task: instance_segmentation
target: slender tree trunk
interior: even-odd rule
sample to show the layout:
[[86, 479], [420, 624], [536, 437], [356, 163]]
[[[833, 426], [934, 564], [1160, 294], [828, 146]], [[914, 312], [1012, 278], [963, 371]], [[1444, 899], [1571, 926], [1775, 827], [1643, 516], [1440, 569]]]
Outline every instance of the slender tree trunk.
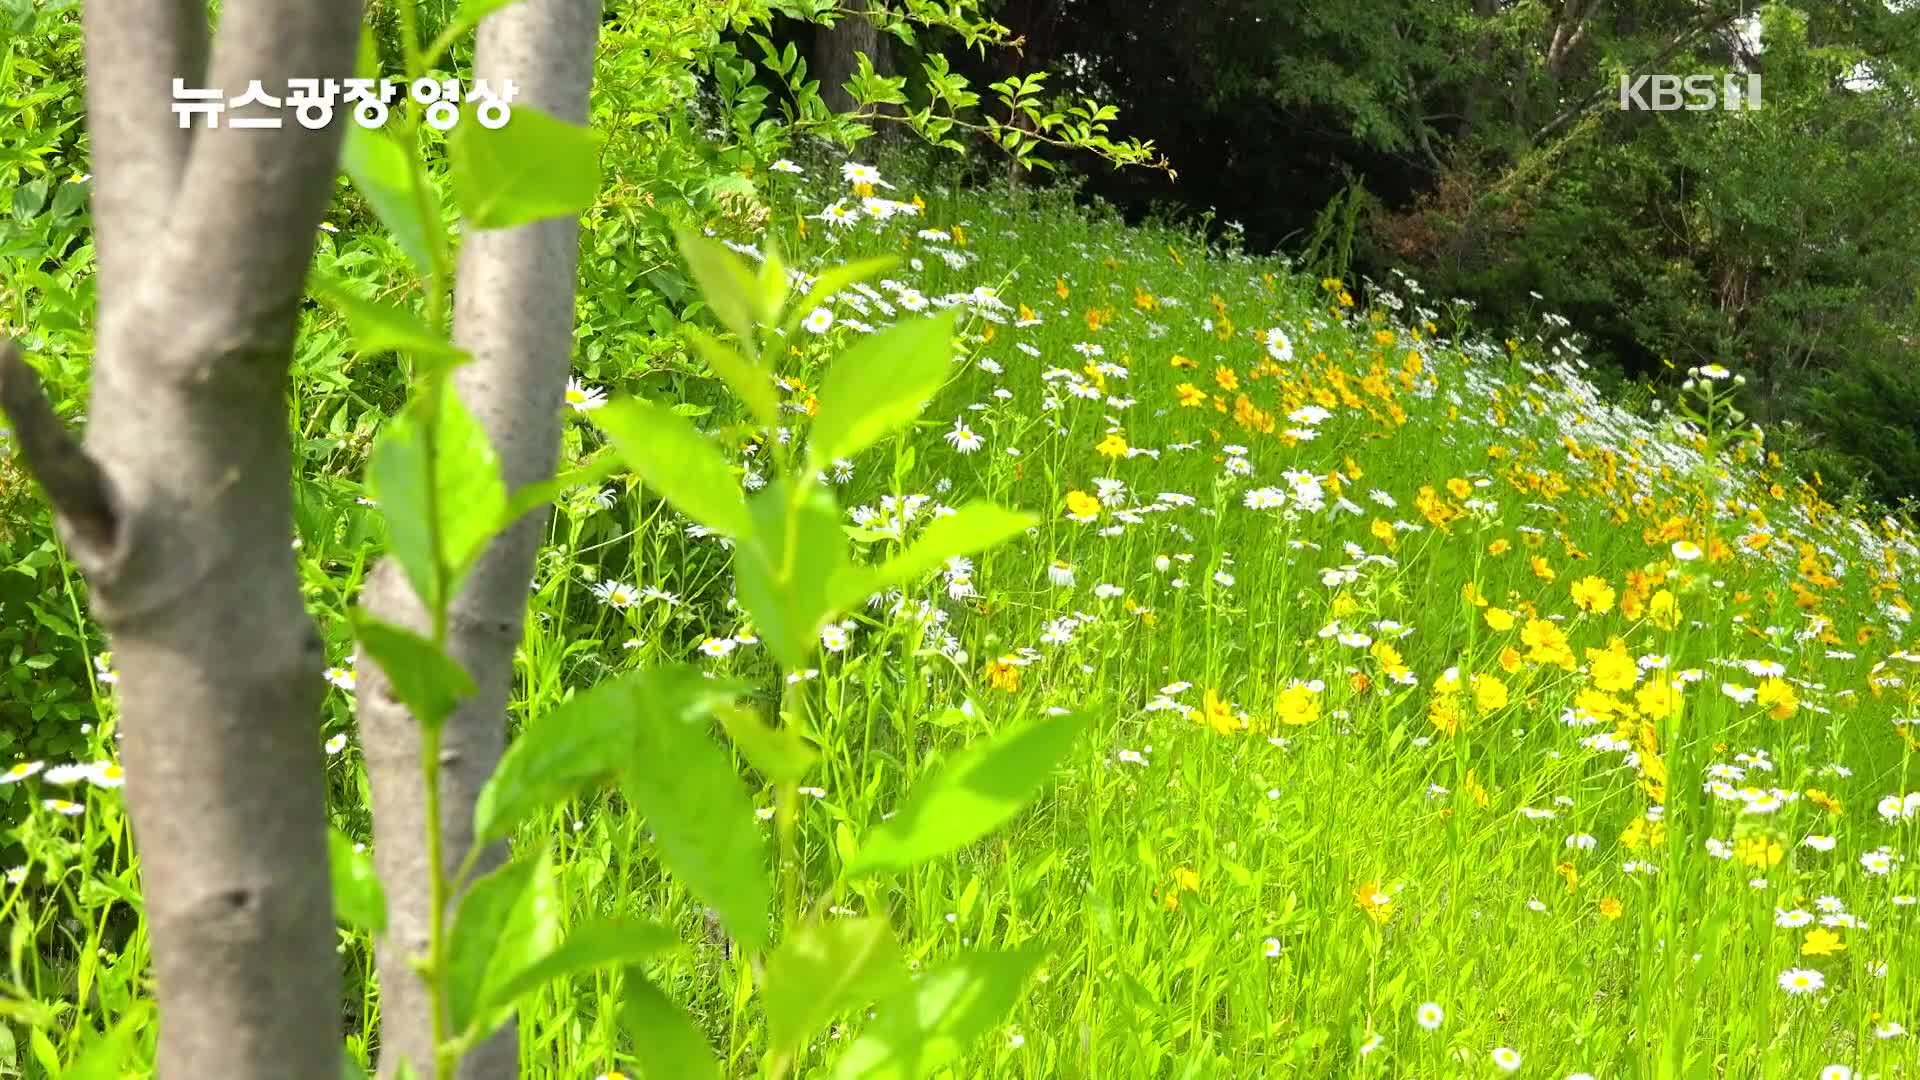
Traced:
[[28, 368], [9, 347], [0, 359], [0, 394], [28, 464], [45, 488], [69, 552], [89, 582], [89, 608], [108, 632], [120, 675], [119, 728], [160, 1012], [157, 1074], [163, 1078], [338, 1080], [340, 983], [329, 879], [323, 754], [317, 737], [324, 649], [302, 599], [292, 544], [287, 384], [293, 336], [316, 231], [332, 190], [343, 127], [234, 130], [236, 116], [280, 116], [257, 106], [221, 115], [218, 128], [182, 130], [171, 111], [173, 77], [235, 97], [254, 78], [271, 88], [289, 76], [351, 76], [361, 10], [358, 0], [275, 0], [227, 5], [210, 53], [202, 0], [126, 4], [88, 0], [84, 28], [99, 303], [90, 412], [83, 450], [60, 428]]
[[[475, 358], [453, 374], [452, 387], [488, 433], [509, 489], [546, 479], [555, 470], [565, 387], [571, 366], [578, 221], [564, 217], [510, 229], [464, 231], [458, 259], [453, 338]], [[357, 706], [374, 812], [374, 859], [388, 898], [388, 934], [376, 945], [381, 992], [380, 1077], [392, 1078], [403, 1058], [424, 1076], [433, 1058], [430, 998], [410, 961], [427, 950], [431, 907], [418, 730], [373, 659], [361, 653]], [[440, 813], [446, 874], [452, 874], [473, 845], [473, 804], [503, 752], [514, 653], [521, 639], [534, 558], [549, 515], [545, 509], [529, 514], [488, 546], [450, 607], [448, 651], [473, 676], [478, 693], [450, 717], [442, 737]], [[601, 7], [597, 0], [524, 0], [486, 19], [479, 32], [473, 76], [494, 83], [513, 78], [523, 102], [570, 122], [585, 123]], [[426, 634], [432, 629], [426, 611], [395, 563], [384, 559], [371, 575], [361, 600], [373, 616]], [[460, 1076], [484, 1080], [518, 1076], [515, 1032], [511, 1025], [466, 1058]], [[499, 865], [507, 852], [499, 846], [482, 856], [480, 873]]]
[[[851, 112], [857, 107], [853, 98], [843, 87], [859, 70], [858, 55], [865, 54], [878, 74], [893, 75], [887, 42], [864, 14], [842, 15], [834, 26], [816, 26], [815, 31], [815, 56], [813, 67], [824, 103], [835, 113]], [[845, 0], [844, 7], [863, 14], [867, 9], [867, 0]]]

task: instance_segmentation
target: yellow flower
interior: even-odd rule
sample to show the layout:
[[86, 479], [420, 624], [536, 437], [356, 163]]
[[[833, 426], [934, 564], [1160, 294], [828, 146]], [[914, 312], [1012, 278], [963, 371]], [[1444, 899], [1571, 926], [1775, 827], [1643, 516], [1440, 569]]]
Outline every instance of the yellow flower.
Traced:
[[1376, 518], [1371, 522], [1369, 531], [1374, 538], [1381, 542], [1383, 546], [1391, 550], [1396, 546], [1396, 538], [1392, 525], [1384, 519]]
[[1661, 589], [1655, 593], [1649, 602], [1647, 617], [1662, 629], [1671, 631], [1678, 625], [1680, 614], [1676, 598], [1667, 589]]
[[1195, 407], [1205, 404], [1208, 398], [1208, 393], [1190, 383], [1182, 383], [1176, 389], [1179, 396], [1179, 405], [1183, 407]]
[[1616, 897], [1608, 896], [1601, 899], [1598, 905], [1599, 913], [1608, 920], [1618, 920], [1623, 913], [1623, 905]]
[[1090, 520], [1098, 517], [1101, 507], [1098, 499], [1083, 491], [1073, 490], [1066, 495], [1067, 512], [1075, 518]]
[[1641, 687], [1635, 694], [1635, 704], [1640, 714], [1650, 720], [1673, 719], [1680, 715], [1683, 700], [1678, 690], [1665, 677], [1659, 677]]
[[1541, 580], [1550, 582], [1555, 579], [1556, 573], [1544, 557], [1535, 555], [1530, 558], [1532, 573]]
[[1497, 632], [1504, 632], [1511, 629], [1515, 623], [1514, 613], [1503, 608], [1489, 607], [1483, 613], [1483, 617], [1490, 628]]
[[1566, 891], [1570, 894], [1576, 891], [1579, 878], [1578, 870], [1573, 863], [1563, 861], [1555, 866], [1555, 872], [1561, 876], [1566, 881]]
[[1279, 719], [1284, 724], [1295, 726], [1306, 726], [1316, 721], [1320, 714], [1319, 696], [1307, 684], [1295, 682], [1280, 693], [1276, 707]]
[[1609, 693], [1622, 692], [1633, 688], [1639, 677], [1638, 665], [1626, 649], [1623, 641], [1616, 637], [1606, 650], [1590, 649], [1586, 650], [1591, 681], [1596, 689]]
[[1603, 614], [1612, 609], [1615, 599], [1615, 590], [1603, 579], [1596, 576], [1591, 576], [1572, 582], [1571, 594], [1575, 604], [1581, 611], [1597, 614]]
[[1828, 928], [1817, 927], [1810, 930], [1800, 948], [1801, 955], [1813, 956], [1826, 955], [1844, 950], [1845, 946], [1838, 935]]
[[1572, 652], [1564, 632], [1553, 623], [1537, 618], [1530, 618], [1522, 631], [1521, 640], [1530, 650], [1525, 659], [1538, 663], [1555, 665], [1570, 670], [1575, 666]]
[[990, 689], [1001, 690], [1009, 693], [1018, 691], [1020, 687], [1021, 669], [1008, 661], [1005, 657], [987, 663], [986, 672]]
[[1468, 498], [1472, 490], [1470, 483], [1462, 478], [1456, 477], [1449, 479], [1446, 483], [1447, 490], [1457, 499], [1464, 500]]
[[1117, 459], [1126, 455], [1129, 448], [1125, 439], [1119, 432], [1111, 432], [1096, 447], [1096, 451], [1104, 456]]
[[1225, 735], [1233, 734], [1240, 729], [1240, 725], [1229, 703], [1221, 699], [1213, 689], [1208, 689], [1204, 694], [1203, 712], [1194, 714], [1196, 719], [1205, 724], [1218, 734]]
[[1784, 857], [1784, 847], [1776, 840], [1769, 836], [1756, 834], [1736, 841], [1734, 854], [1737, 860], [1746, 865], [1763, 868], [1771, 867], [1780, 863]]
[[1376, 924], [1383, 924], [1391, 915], [1392, 898], [1385, 893], [1376, 882], [1366, 882], [1355, 890], [1356, 905]]
[[1481, 714], [1490, 713], [1506, 706], [1509, 701], [1509, 690], [1505, 683], [1496, 676], [1489, 674], [1477, 674], [1472, 677], [1471, 682], [1476, 707]]
[[1496, 557], [1502, 555], [1512, 548], [1510, 542], [1507, 538], [1498, 538], [1490, 543], [1488, 547], [1489, 554]]
[[1794, 715], [1798, 707], [1797, 695], [1792, 685], [1779, 677], [1765, 679], [1758, 688], [1756, 699], [1759, 704], [1768, 708], [1768, 715], [1774, 720], [1784, 720]]
[[1235, 371], [1229, 366], [1222, 365], [1217, 367], [1215, 375], [1215, 381], [1222, 390], [1231, 393], [1238, 389], [1239, 381]]
[[1173, 873], [1174, 886], [1181, 891], [1198, 892], [1200, 880], [1196, 871], [1186, 867], [1179, 867]]

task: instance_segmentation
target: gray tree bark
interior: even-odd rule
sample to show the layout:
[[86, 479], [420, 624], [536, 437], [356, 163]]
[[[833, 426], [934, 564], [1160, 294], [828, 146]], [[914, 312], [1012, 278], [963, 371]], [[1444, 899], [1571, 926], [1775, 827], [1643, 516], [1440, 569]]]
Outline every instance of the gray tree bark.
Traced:
[[[834, 26], [816, 26], [813, 68], [820, 85], [821, 97], [832, 112], [839, 113], [853, 112], [856, 102], [844, 88], [844, 84], [859, 71], [857, 55], [865, 54], [879, 75], [895, 75], [887, 41], [864, 14], [843, 15]], [[860, 14], [867, 10], [867, 0], [845, 0], [844, 7]]]
[[[509, 490], [552, 476], [557, 460], [565, 385], [571, 368], [578, 220], [564, 217], [509, 229], [464, 231], [458, 258], [453, 339], [475, 358], [452, 375], [452, 388], [488, 433]], [[374, 813], [374, 862], [387, 891], [388, 931], [376, 948], [381, 1020], [379, 1076], [391, 1080], [404, 1059], [422, 1076], [429, 1075], [433, 1054], [431, 999], [410, 961], [427, 950], [431, 907], [418, 729], [371, 656], [358, 656], [357, 708]], [[503, 752], [515, 649], [521, 639], [535, 555], [549, 515], [545, 508], [529, 514], [492, 542], [450, 604], [448, 652], [473, 676], [477, 692], [451, 716], [442, 734], [440, 812], [445, 873], [451, 875], [473, 846], [473, 805]], [[485, 19], [478, 33], [474, 76], [496, 85], [510, 77], [518, 86], [517, 100], [574, 123], [585, 123], [601, 9], [599, 0], [524, 0]], [[432, 631], [428, 613], [395, 563], [384, 559], [371, 574], [360, 600], [374, 617], [427, 634]], [[511, 1025], [463, 1059], [461, 1080], [517, 1077], [516, 1029]], [[497, 867], [507, 855], [502, 845], [484, 853], [478, 873]]]
[[90, 411], [83, 449], [60, 426], [26, 363], [9, 347], [0, 351], [0, 396], [28, 465], [46, 491], [68, 551], [90, 583], [89, 608], [108, 633], [117, 664], [126, 799], [137, 843], [159, 1014], [158, 1076], [338, 1080], [341, 1004], [328, 864], [324, 764], [317, 732], [324, 650], [301, 596], [292, 547], [287, 381], [298, 310], [318, 225], [330, 197], [344, 127], [234, 130], [235, 117], [280, 115], [258, 106], [223, 114], [217, 128], [181, 130], [170, 108], [173, 77], [236, 97], [248, 81], [352, 75], [361, 10], [359, 0], [271, 0], [226, 6], [211, 48], [202, 0], [88, 1], [83, 14], [99, 303]]

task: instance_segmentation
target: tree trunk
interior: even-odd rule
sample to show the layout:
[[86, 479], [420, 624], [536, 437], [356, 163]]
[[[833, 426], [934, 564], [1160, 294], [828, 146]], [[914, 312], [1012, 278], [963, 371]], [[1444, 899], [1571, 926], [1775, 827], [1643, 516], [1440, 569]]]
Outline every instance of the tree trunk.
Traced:
[[851, 112], [857, 107], [853, 97], [845, 91], [844, 84], [859, 71], [858, 54], [866, 55], [878, 74], [893, 75], [887, 43], [864, 13], [867, 9], [867, 0], [846, 0], [844, 7], [860, 13], [842, 16], [834, 26], [817, 26], [814, 31], [815, 43], [813, 69], [820, 84], [821, 95], [828, 108], [837, 114]]
[[173, 77], [236, 97], [251, 79], [284, 88], [286, 76], [345, 78], [353, 73], [361, 6], [357, 0], [274, 0], [226, 6], [209, 58], [206, 7], [198, 0], [127, 4], [88, 0], [83, 17], [99, 292], [92, 394], [83, 450], [60, 428], [26, 365], [9, 348], [0, 359], [0, 395], [28, 464], [46, 490], [67, 549], [90, 583], [89, 608], [109, 634], [118, 680], [126, 800], [138, 849], [159, 1016], [158, 1076], [338, 1080], [341, 1000], [328, 864], [324, 766], [317, 725], [325, 651], [302, 599], [292, 543], [287, 385], [291, 348], [315, 234], [331, 194], [344, 125], [248, 130], [228, 126], [236, 116], [281, 116], [259, 106], [224, 112], [217, 128], [182, 130], [170, 108]]
[[[571, 365], [578, 220], [563, 217], [505, 230], [465, 229], [458, 258], [453, 339], [475, 358], [452, 375], [452, 388], [488, 433], [509, 489], [550, 478], [556, 466], [564, 392]], [[433, 1057], [430, 997], [410, 962], [427, 950], [431, 910], [418, 729], [372, 658], [360, 653], [357, 705], [375, 822], [374, 861], [388, 894], [388, 930], [376, 949], [381, 1019], [379, 1076], [393, 1078], [404, 1058], [424, 1077]], [[501, 757], [506, 735], [506, 712], [536, 552], [548, 518], [545, 508], [527, 515], [486, 549], [450, 606], [448, 652], [472, 675], [478, 692], [449, 718], [442, 737], [440, 809], [445, 874], [453, 874], [472, 846], [474, 801]], [[513, 78], [522, 102], [570, 122], [585, 123], [601, 7], [597, 0], [524, 0], [486, 19], [479, 30], [473, 77], [494, 83]], [[429, 616], [396, 564], [384, 559], [372, 573], [360, 599], [372, 616], [429, 635]], [[515, 1032], [511, 1025], [465, 1058], [460, 1076], [488, 1080], [518, 1076]], [[499, 845], [481, 858], [479, 873], [500, 865], [507, 852]]]

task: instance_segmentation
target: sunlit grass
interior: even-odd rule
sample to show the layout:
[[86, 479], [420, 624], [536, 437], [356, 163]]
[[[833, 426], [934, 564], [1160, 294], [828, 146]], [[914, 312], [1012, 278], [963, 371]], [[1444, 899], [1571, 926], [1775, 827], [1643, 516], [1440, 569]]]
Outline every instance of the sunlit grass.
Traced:
[[[1043, 515], [1036, 533], [867, 606], [829, 630], [818, 671], [777, 672], [730, 599], [726, 548], [622, 480], [563, 499], [539, 564], [513, 708], [523, 718], [614, 672], [686, 660], [754, 682], [768, 707], [791, 677], [827, 743], [806, 795], [800, 857], [818, 888], [938, 754], [1045, 709], [1092, 708], [1093, 736], [1037, 808], [961, 857], [915, 872], [901, 889], [833, 897], [834, 912], [886, 912], [919, 964], [967, 947], [1044, 946], [1051, 955], [1007, 1028], [976, 1049], [963, 1075], [989, 1077], [1457, 1076], [1489, 1073], [1813, 1077], [1833, 1063], [1884, 1076], [1913, 1073], [1915, 839], [1920, 803], [1903, 574], [1920, 553], [1904, 526], [1831, 508], [1738, 427], [1717, 370], [1683, 400], [1701, 419], [1675, 426], [1612, 408], [1583, 380], [1577, 346], [1552, 319], [1526, 342], [1464, 342], [1414, 282], [1321, 282], [1163, 230], [1135, 229], [1063, 207], [927, 189], [851, 189], [836, 167], [816, 163], [781, 189], [764, 232], [713, 222], [735, 244], [779, 242], [802, 269], [891, 252], [902, 264], [821, 310], [791, 342], [781, 390], [797, 431], [835, 344], [918, 309], [955, 305], [971, 312], [952, 380], [911, 436], [829, 474], [862, 527], [906, 529], [976, 494]], [[761, 1048], [746, 959], [656, 865], [645, 825], [612, 795], [574, 805], [522, 840], [552, 844], [573, 915], [632, 913], [673, 920], [691, 948], [658, 972], [745, 1076]], [[521, 1018], [527, 1075], [579, 1077], [632, 1069], [605, 976], [550, 988]], [[365, 565], [355, 441], [345, 436], [304, 459], [333, 510], [303, 545], [313, 603], [343, 664], [346, 609]], [[699, 420], [731, 445], [750, 487], [760, 474], [749, 432], [697, 361], [629, 362], [615, 341], [576, 379], [575, 410], [630, 391], [714, 408]], [[78, 817], [50, 804], [28, 826], [44, 903], [78, 903], [74, 839], [126, 839], [117, 799], [97, 773]], [[86, 1015], [110, 1017], [125, 995], [145, 951], [138, 932], [102, 957], [105, 925], [76, 931], [77, 984], [41, 986], [48, 999], [111, 984]], [[315, 438], [352, 396], [391, 393], [385, 373], [307, 351], [297, 423]], [[346, 668], [335, 669], [325, 730], [341, 824], [367, 836]], [[362, 996], [367, 942], [344, 936], [363, 1039], [376, 1014]], [[355, 238], [323, 239], [322, 267], [348, 274]], [[567, 454], [590, 453], [596, 436], [575, 423]], [[84, 798], [35, 775], [36, 798]], [[807, 1061], [830, 1063], [838, 1030]]]

